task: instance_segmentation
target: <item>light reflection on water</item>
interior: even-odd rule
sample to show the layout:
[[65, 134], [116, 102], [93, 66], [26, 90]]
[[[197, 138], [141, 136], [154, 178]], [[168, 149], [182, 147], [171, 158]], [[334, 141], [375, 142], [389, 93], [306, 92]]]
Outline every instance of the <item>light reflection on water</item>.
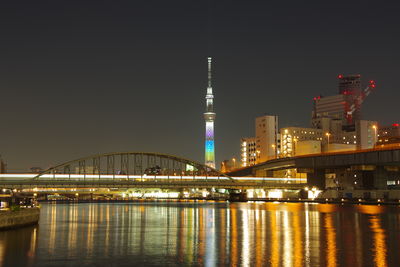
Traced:
[[383, 266], [396, 266], [400, 260], [399, 254], [400, 242], [400, 207], [380, 206], [286, 203], [240, 203], [186, 202], [143, 202], [126, 204], [79, 204], [63, 205], [43, 204], [39, 226], [28, 227], [16, 230], [0, 232], [0, 266], [71, 266], [78, 265], [115, 266], [185, 266], [189, 265], [206, 266]]

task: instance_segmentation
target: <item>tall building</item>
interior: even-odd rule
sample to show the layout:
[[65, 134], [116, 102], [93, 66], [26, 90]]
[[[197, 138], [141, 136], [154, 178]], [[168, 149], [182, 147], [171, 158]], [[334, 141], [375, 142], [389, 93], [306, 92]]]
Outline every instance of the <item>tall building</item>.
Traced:
[[338, 75], [339, 83], [339, 94], [345, 94], [345, 95], [349, 94], [356, 95], [360, 93], [361, 93], [361, 75], [357, 74], [358, 75], [347, 75], [349, 76]]
[[257, 160], [256, 140], [256, 138], [252, 137], [248, 138], [242, 138], [241, 141], [241, 167], [245, 167], [255, 165]]
[[323, 125], [322, 118], [327, 118], [341, 121], [343, 129], [347, 131], [354, 131], [356, 126], [356, 121], [361, 120], [361, 106], [364, 100], [375, 87], [375, 81], [370, 81], [367, 87], [363, 90], [361, 90], [361, 75], [349, 75], [347, 76], [339, 75], [338, 95], [324, 97], [322, 96], [314, 97], [314, 107], [312, 117], [312, 125], [316, 128], [322, 129]]
[[205, 140], [205, 165], [210, 167], [215, 168], [215, 155], [214, 132], [214, 123], [216, 114], [214, 113], [213, 104], [213, 97], [214, 99], [212, 88], [212, 71], [211, 73], [212, 58], [208, 56], [208, 82], [207, 93], [205, 98], [206, 100], [206, 111], [204, 114], [205, 123], [206, 127]]
[[278, 116], [266, 115], [265, 116], [257, 117], [255, 121], [256, 145], [257, 163], [258, 163], [277, 158], [278, 154], [278, 146], [277, 148], [278, 140]]

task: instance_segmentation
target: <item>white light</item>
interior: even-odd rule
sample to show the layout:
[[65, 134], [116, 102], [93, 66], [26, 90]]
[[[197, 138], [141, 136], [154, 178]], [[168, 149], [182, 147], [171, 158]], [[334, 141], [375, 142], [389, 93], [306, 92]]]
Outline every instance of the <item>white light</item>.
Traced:
[[268, 194], [268, 198], [282, 198], [282, 190], [276, 190], [272, 191], [269, 191]]

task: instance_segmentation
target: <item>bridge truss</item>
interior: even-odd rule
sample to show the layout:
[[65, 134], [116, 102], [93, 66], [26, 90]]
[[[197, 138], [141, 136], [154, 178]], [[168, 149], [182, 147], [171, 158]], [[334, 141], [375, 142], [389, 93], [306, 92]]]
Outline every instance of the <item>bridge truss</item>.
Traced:
[[33, 179], [49, 178], [60, 179], [60, 178], [71, 179], [81, 178], [90, 180], [91, 179], [139, 179], [152, 178], [165, 179], [175, 178], [186, 179], [216, 179], [233, 180], [232, 178], [220, 172], [215, 169], [195, 161], [175, 156], [165, 154], [144, 152], [120, 152], [116, 153], [110, 153], [95, 155], [66, 162], [50, 168], [36, 175]]

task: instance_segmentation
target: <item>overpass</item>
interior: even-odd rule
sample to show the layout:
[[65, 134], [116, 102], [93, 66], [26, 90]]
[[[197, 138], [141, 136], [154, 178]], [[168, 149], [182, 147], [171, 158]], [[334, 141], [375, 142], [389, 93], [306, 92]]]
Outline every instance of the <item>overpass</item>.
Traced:
[[[286, 158], [280, 158], [271, 160], [252, 166], [232, 171], [227, 175], [236, 176], [253, 176], [251, 177], [263, 176], [274, 177], [277, 173], [282, 177], [290, 177], [287, 172], [292, 170], [297, 176], [306, 177], [308, 185], [314, 185], [320, 188], [331, 187], [339, 187], [343, 188], [348, 187], [370, 189], [387, 189], [389, 185], [399, 186], [400, 174], [400, 147], [380, 147], [382, 148], [331, 153], [312, 154], [308, 155]], [[286, 176], [281, 174], [286, 172]]]

